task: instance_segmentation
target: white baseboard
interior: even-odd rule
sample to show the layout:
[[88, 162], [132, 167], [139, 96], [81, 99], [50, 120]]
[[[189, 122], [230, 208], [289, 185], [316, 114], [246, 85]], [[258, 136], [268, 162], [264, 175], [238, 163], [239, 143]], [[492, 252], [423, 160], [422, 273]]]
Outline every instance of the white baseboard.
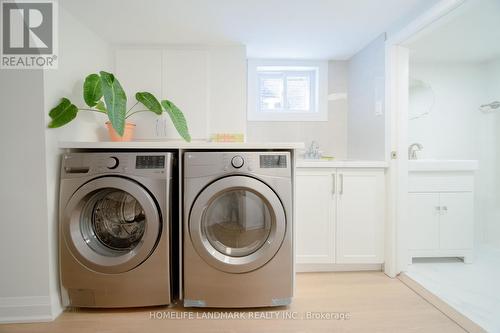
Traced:
[[52, 320], [55, 320], [64, 310], [64, 309], [61, 302], [61, 297], [58, 290], [55, 291], [50, 294], [52, 295], [51, 300], [51, 304]]
[[0, 323], [15, 323], [38, 322], [46, 322], [54, 320], [55, 318], [52, 307], [51, 296], [34, 296], [32, 297], [0, 297]]
[[296, 264], [295, 267], [296, 272], [300, 273], [301, 272], [334, 272], [363, 271], [382, 271], [382, 264]]

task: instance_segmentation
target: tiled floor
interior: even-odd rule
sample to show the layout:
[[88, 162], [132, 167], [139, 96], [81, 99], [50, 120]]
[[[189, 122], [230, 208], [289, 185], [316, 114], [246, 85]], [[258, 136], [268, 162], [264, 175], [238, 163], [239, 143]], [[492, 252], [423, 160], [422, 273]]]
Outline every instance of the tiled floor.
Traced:
[[[56, 321], [49, 323], [0, 325], [0, 332], [19, 333], [39, 333], [104, 332], [109, 333], [142, 332], [194, 332], [288, 332], [294, 333], [305, 332], [354, 332], [387, 333], [421, 332], [430, 333], [465, 332], [462, 328], [410, 289], [398, 279], [392, 279], [380, 272], [341, 272], [337, 273], [301, 273], [297, 275], [296, 295], [291, 306], [286, 308], [240, 310], [212, 311], [162, 307], [156, 308], [109, 310], [82, 310], [63, 313]], [[232, 319], [210, 319], [211, 315], [216, 316], [221, 314], [232, 315]]]
[[421, 259], [416, 263], [410, 265], [407, 275], [454, 308], [488, 331], [500, 333], [500, 249], [483, 245], [477, 249], [474, 262], [470, 264], [465, 264], [457, 259], [438, 260], [434, 259]]

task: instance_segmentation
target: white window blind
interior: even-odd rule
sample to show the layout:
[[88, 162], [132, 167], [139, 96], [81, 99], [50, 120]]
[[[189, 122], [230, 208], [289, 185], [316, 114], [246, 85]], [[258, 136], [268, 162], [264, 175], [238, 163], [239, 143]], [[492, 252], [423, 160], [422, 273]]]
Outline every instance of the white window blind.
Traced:
[[284, 107], [284, 79], [282, 75], [278, 74], [272, 74], [262, 73], [259, 77], [259, 84], [260, 106], [261, 110], [271, 111], [274, 110], [282, 110]]
[[312, 72], [308, 73], [291, 75], [286, 77], [287, 95], [287, 102], [289, 110], [311, 111], [311, 102], [310, 98], [311, 94], [311, 76], [313, 76]]

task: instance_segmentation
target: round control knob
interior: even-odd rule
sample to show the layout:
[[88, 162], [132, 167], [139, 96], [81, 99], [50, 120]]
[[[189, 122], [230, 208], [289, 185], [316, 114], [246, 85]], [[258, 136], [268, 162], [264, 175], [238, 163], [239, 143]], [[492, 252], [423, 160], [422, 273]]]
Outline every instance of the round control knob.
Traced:
[[119, 162], [118, 158], [114, 157], [111, 157], [106, 160], [106, 167], [109, 169], [114, 169], [118, 167], [119, 163]]
[[237, 155], [232, 158], [231, 163], [234, 168], [241, 168], [244, 164], [244, 160], [242, 156]]

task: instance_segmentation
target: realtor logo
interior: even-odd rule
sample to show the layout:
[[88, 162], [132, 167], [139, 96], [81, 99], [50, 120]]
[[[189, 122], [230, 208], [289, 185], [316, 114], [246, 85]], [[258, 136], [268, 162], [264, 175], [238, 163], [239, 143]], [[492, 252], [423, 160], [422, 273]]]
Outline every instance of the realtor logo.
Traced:
[[51, 0], [40, 1], [38, 0], [5, 0], [1, 2], [1, 25], [2, 31], [1, 36], [2, 40], [1, 63], [1, 68], [30, 69], [35, 69], [40, 68], [44, 69], [57, 67], [57, 57], [56, 53], [57, 47], [56, 23], [57, 19], [56, 3]]

